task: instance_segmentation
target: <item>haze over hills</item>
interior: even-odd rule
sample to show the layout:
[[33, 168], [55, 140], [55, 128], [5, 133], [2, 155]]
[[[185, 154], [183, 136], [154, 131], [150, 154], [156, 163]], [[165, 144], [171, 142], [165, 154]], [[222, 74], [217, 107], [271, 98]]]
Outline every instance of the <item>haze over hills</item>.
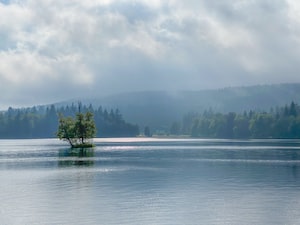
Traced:
[[[0, 72], [1, 101], [0, 110], [6, 109], [10, 106], [19, 107], [50, 104], [61, 100], [106, 96], [121, 93], [161, 90], [165, 91], [214, 89], [223, 87], [262, 84], [295, 83], [299, 82], [300, 58], [299, 42], [300, 38], [299, 25], [299, 16], [300, 6], [295, 0], [271, 1], [212, 1], [208, 0], [194, 1], [137, 1], [133, 0], [123, 1], [54, 1], [26, 0], [22, 1], [0, 0], [1, 18], [0, 31], [1, 35], [0, 50], [1, 55]], [[218, 101], [214, 106], [218, 109], [226, 108], [225, 100], [219, 101], [226, 89], [211, 93], [208, 91], [182, 92], [173, 95], [157, 93], [159, 100], [175, 101], [175, 109], [178, 109], [177, 104], [183, 102], [179, 107], [180, 112], [207, 107], [212, 99]], [[121, 94], [114, 97], [102, 98], [98, 102], [105, 102], [109, 99], [117, 98], [116, 102], [119, 106], [119, 99], [125, 100], [125, 108], [129, 98], [137, 98], [133, 95], [149, 96], [153, 93], [142, 93]], [[185, 103], [186, 99], [196, 98], [197, 102]], [[246, 95], [243, 90], [234, 90]], [[48, 13], [41, 13], [41, 9], [45, 9]], [[168, 111], [174, 108], [166, 107]]]
[[[81, 99], [82, 103], [87, 104], [91, 104], [95, 107], [101, 106], [105, 108], [118, 108], [121, 112], [124, 118], [131, 123], [135, 123], [142, 127], [149, 126], [154, 130], [165, 130], [169, 128], [171, 123], [175, 121], [180, 121], [185, 114], [193, 112], [201, 113], [205, 110], [211, 109], [217, 112], [240, 112], [252, 110], [261, 111], [269, 111], [271, 107], [283, 106], [293, 101], [296, 103], [300, 103], [300, 83], [295, 83], [291, 84], [261, 85], [242, 87], [231, 87], [213, 90], [185, 91], [174, 92], [158, 91], [131, 92], [118, 94], [105, 97], [85, 99]], [[75, 103], [79, 100], [68, 101], [57, 103], [57, 105], [69, 104], [73, 102]]]

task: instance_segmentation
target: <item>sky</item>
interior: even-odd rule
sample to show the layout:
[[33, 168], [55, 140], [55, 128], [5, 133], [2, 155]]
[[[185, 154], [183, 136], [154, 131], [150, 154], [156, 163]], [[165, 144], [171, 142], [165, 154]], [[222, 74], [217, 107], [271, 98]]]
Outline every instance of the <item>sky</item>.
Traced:
[[295, 0], [146, 0], [11, 0], [0, 0], [0, 108], [27, 106], [49, 103], [75, 98], [104, 96], [116, 93], [149, 90], [197, 90], [250, 85], [300, 82], [300, 2]]

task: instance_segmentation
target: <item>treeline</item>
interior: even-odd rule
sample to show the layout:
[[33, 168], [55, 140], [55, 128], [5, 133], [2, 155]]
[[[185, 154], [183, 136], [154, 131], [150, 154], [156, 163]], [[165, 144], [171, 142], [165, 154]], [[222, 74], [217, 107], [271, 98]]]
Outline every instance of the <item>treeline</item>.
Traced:
[[[69, 106], [56, 107], [53, 105], [46, 107], [35, 107], [23, 109], [17, 109], [9, 108], [7, 111], [0, 113], [0, 138], [54, 138], [58, 127], [58, 116], [60, 113], [66, 116], [74, 116], [78, 111], [78, 105], [73, 104]], [[124, 120], [118, 109], [109, 111], [101, 107], [94, 109], [92, 105], [88, 106], [84, 105], [79, 108], [83, 112], [89, 111], [93, 113], [97, 130], [96, 137], [131, 137], [139, 135], [139, 126], [128, 123]]]
[[184, 117], [182, 123], [173, 123], [170, 129], [170, 134], [178, 135], [181, 134], [189, 135], [193, 137], [210, 138], [300, 138], [300, 107], [293, 102], [291, 104], [284, 107], [278, 107], [275, 109], [271, 108], [269, 112], [261, 112], [249, 111], [242, 113], [236, 113], [232, 112], [228, 113], [215, 113], [211, 110], [205, 111], [201, 114], [190, 113]]

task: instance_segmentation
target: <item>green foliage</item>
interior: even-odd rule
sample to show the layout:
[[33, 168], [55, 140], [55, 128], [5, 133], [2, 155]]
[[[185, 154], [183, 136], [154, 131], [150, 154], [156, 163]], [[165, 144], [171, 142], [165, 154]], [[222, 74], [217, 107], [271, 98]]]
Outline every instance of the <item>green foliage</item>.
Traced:
[[[0, 138], [54, 138], [56, 135], [60, 120], [60, 115], [65, 115], [66, 123], [70, 123], [70, 118], [76, 117], [78, 109], [74, 104], [57, 108], [53, 105], [47, 107], [36, 107], [21, 109], [16, 109], [10, 108], [6, 111], [0, 113]], [[101, 107], [94, 109], [92, 105], [87, 106], [83, 105], [81, 108], [82, 113], [87, 113], [86, 123], [91, 120], [91, 114], [93, 115], [95, 124], [97, 128], [96, 137], [130, 137], [139, 135], [139, 130], [138, 126], [126, 122], [122, 117], [118, 109], [112, 111], [111, 109], [109, 114], [105, 108], [104, 111]], [[92, 130], [86, 130], [85, 136], [90, 134]]]
[[237, 138], [248, 138], [250, 135], [249, 125], [249, 121], [246, 115], [242, 116], [240, 115], [238, 115], [235, 117], [233, 131], [233, 136]]
[[68, 141], [71, 146], [73, 147], [77, 139], [76, 137], [75, 126], [75, 121], [73, 118], [69, 117], [64, 118], [61, 114], [59, 120], [59, 125], [57, 133], [57, 137], [62, 140]]
[[59, 139], [67, 141], [72, 147], [83, 146], [87, 146], [91, 145], [89, 140], [93, 138], [95, 136], [96, 132], [96, 128], [92, 113], [87, 111], [84, 115], [84, 113], [78, 113], [77, 112], [75, 120], [71, 117], [67, 117], [65, 118], [61, 115], [60, 114], [57, 136]]
[[[257, 112], [251, 111], [240, 114], [233, 113], [231, 112], [226, 114], [218, 113], [214, 113], [211, 111], [206, 111], [202, 114], [191, 114], [188, 120], [186, 115], [183, 120], [183, 126], [185, 130], [180, 132], [183, 134], [187, 129], [192, 137], [213, 138], [300, 138], [300, 107], [293, 102], [289, 105], [281, 108], [277, 107], [276, 110], [271, 109], [269, 113], [265, 112]], [[192, 119], [194, 123], [189, 123]], [[189, 125], [189, 129], [185, 128]], [[188, 123], [185, 124], [186, 120]]]
[[275, 120], [274, 119], [273, 115], [265, 113], [258, 113], [260, 114], [256, 114], [255, 117], [250, 120], [250, 124], [249, 128], [253, 138], [269, 138], [273, 136], [273, 132], [272, 128], [274, 125]]

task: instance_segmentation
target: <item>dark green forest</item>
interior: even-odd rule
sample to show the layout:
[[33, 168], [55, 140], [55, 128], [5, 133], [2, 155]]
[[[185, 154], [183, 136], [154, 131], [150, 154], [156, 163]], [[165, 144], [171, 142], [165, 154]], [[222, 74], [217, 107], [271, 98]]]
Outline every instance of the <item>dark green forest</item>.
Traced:
[[[300, 106], [293, 102], [288, 105], [281, 107], [271, 108], [268, 112], [264, 111], [255, 111], [251, 110], [240, 113], [232, 112], [226, 113], [214, 112], [212, 109], [203, 111], [202, 113], [190, 113], [185, 115], [181, 122], [173, 122], [168, 133], [171, 135], [185, 135], [200, 138], [234, 138], [238, 139], [257, 138], [300, 138]], [[45, 106], [17, 109], [10, 108], [6, 111], [0, 113], [0, 138], [51, 138], [56, 136], [59, 120], [58, 115], [61, 114], [67, 117], [70, 116], [74, 117], [78, 111], [78, 107], [75, 103], [67, 106]], [[81, 108], [82, 112], [89, 112], [93, 113], [97, 130], [96, 137], [132, 137], [140, 135], [139, 126], [126, 122], [118, 109], [112, 110], [103, 109], [102, 107], [95, 108], [91, 105], [83, 105]]]
[[216, 113], [211, 110], [207, 110], [200, 114], [196, 113], [191, 113], [184, 116], [182, 123], [174, 122], [170, 129], [170, 134], [175, 135], [189, 135], [193, 137], [208, 138], [235, 138], [239, 139], [248, 138], [300, 138], [300, 107], [293, 102], [291, 104], [284, 107], [271, 108], [268, 112], [256, 112], [251, 110], [240, 113], [228, 112], [230, 113]]
[[[7, 111], [0, 113], [0, 138], [49, 138], [56, 137], [56, 133], [58, 126], [58, 115], [61, 114], [65, 116], [70, 116], [74, 117], [78, 111], [78, 107], [74, 104], [68, 106], [56, 107], [53, 105], [49, 106], [25, 108], [23, 109], [17, 109], [9, 108]], [[88, 106], [84, 105], [80, 108], [82, 112], [89, 112], [93, 113], [97, 130], [96, 137], [130, 137], [139, 135], [139, 127], [135, 125], [126, 122], [118, 109], [109, 111], [101, 107], [94, 109], [92, 105]]]

